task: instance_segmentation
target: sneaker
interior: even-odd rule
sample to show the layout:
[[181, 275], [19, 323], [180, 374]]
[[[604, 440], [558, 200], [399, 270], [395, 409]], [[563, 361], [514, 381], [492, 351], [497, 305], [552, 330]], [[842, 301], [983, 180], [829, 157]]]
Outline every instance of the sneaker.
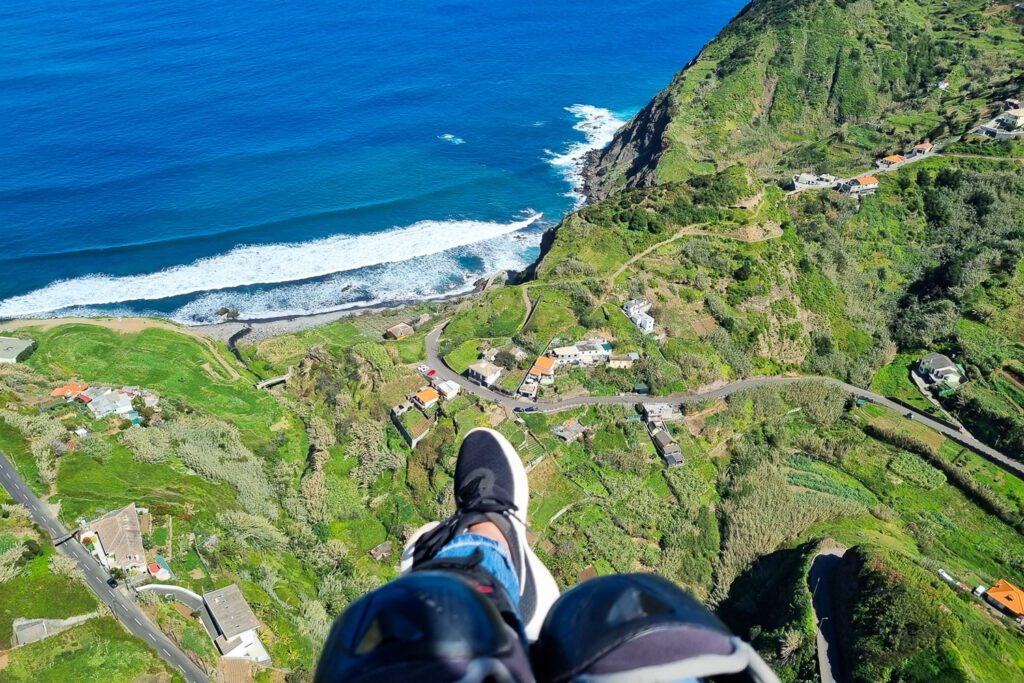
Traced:
[[494, 523], [501, 531], [508, 545], [514, 569], [519, 580], [520, 594], [515, 596], [528, 639], [535, 641], [546, 614], [560, 593], [551, 574], [528, 545], [526, 536], [529, 495], [527, 476], [519, 456], [505, 437], [492, 429], [478, 428], [469, 432], [461, 445], [455, 472], [456, 513], [443, 522], [432, 522], [416, 531], [406, 545], [400, 567], [403, 574], [431, 559], [452, 539], [474, 524], [486, 521]]

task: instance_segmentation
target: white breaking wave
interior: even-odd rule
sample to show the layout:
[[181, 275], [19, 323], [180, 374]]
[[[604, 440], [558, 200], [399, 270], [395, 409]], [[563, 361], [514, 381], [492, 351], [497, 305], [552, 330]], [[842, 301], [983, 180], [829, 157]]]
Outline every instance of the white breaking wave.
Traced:
[[438, 136], [438, 139], [448, 142], [455, 145], [460, 145], [465, 143], [465, 140], [451, 133], [445, 133]]
[[610, 144], [617, 130], [627, 122], [608, 109], [589, 105], [575, 104], [565, 109], [580, 120], [573, 128], [583, 133], [586, 140], [572, 143], [566, 151], [560, 154], [547, 149], [548, 162], [560, 171], [573, 188], [567, 195], [574, 198], [578, 207], [586, 199], [580, 192], [582, 185], [582, 167], [585, 155], [592, 150], [601, 149]]
[[[420, 258], [338, 274], [316, 281], [287, 284], [259, 291], [245, 290], [206, 293], [169, 314], [173, 320], [186, 324], [216, 321], [215, 311], [224, 306], [238, 310], [242, 319], [255, 319], [301, 315], [433, 298], [471, 292], [477, 278], [505, 270], [520, 270], [531, 263], [526, 248], [539, 246], [541, 234], [538, 230], [524, 234], [509, 234]], [[468, 257], [479, 260], [480, 266], [469, 273], [459, 259]]]
[[[131, 301], [156, 300], [185, 295], [247, 286], [293, 282], [382, 265], [414, 261], [413, 272], [405, 272], [409, 283], [424, 282], [430, 272], [429, 257], [513, 234], [535, 223], [543, 215], [531, 211], [525, 219], [507, 223], [468, 220], [422, 221], [408, 226], [370, 234], [342, 235], [301, 243], [238, 246], [226, 253], [152, 273], [126, 276], [91, 275], [55, 282], [43, 288], [0, 302], [0, 317], [30, 317], [72, 307], [100, 306]], [[387, 290], [370, 289], [376, 297]], [[396, 273], [406, 271], [411, 264], [406, 263], [406, 268], [394, 269]], [[487, 255], [472, 253], [477, 257], [486, 261]], [[388, 300], [395, 300], [391, 292], [387, 292]], [[438, 279], [431, 275], [428, 279], [436, 283]]]

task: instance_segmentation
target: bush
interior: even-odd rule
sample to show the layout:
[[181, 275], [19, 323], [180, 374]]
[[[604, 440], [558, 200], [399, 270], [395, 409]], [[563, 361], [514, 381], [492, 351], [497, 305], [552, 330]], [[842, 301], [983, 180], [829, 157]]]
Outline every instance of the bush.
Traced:
[[889, 468], [894, 472], [904, 478], [909, 480], [918, 485], [929, 490], [934, 489], [947, 482], [945, 474], [929, 465], [919, 457], [907, 452], [899, 452], [889, 463]]

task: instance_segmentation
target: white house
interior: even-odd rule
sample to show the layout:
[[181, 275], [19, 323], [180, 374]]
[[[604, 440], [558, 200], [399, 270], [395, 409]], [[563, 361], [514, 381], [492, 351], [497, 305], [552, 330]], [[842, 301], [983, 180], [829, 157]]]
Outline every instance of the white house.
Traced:
[[262, 624], [256, 617], [235, 583], [203, 595], [203, 602], [219, 634], [213, 641], [224, 658], [247, 659], [265, 665], [271, 664], [271, 657], [259, 638], [257, 631]]
[[467, 372], [467, 376], [472, 380], [486, 386], [491, 386], [498, 382], [501, 376], [501, 368], [498, 366], [486, 360], [481, 360], [469, 366]]
[[852, 194], [861, 194], [877, 190], [879, 183], [878, 179], [873, 176], [868, 176], [861, 178], [855, 178], [848, 181], [842, 187], [843, 191]]
[[934, 145], [928, 142], [924, 142], [914, 146], [911, 151], [909, 157], [915, 157], [925, 156], [934, 152]]
[[116, 568], [130, 574], [148, 571], [137, 507], [132, 503], [125, 507], [108, 513], [85, 525], [80, 535], [81, 540], [107, 570]]
[[921, 359], [918, 364], [918, 374], [930, 384], [944, 384], [950, 387], [957, 387], [964, 381], [965, 377], [957, 365], [945, 355], [937, 353], [930, 353]]
[[623, 310], [626, 315], [639, 329], [645, 333], [653, 332], [655, 324], [654, 318], [648, 314], [653, 304], [647, 299], [634, 299], [626, 302], [623, 306]]
[[555, 348], [552, 352], [556, 366], [572, 365], [581, 366], [592, 366], [606, 362], [611, 358], [612, 345], [604, 340], [596, 338], [586, 340], [570, 346]]
[[623, 305], [623, 309], [627, 316], [631, 316], [635, 314], [647, 313], [652, 308], [652, 304], [646, 297], [641, 299], [633, 299], [628, 301]]
[[435, 388], [445, 400], [449, 401], [457, 397], [460, 392], [460, 386], [452, 380], [446, 380], [435, 384]]

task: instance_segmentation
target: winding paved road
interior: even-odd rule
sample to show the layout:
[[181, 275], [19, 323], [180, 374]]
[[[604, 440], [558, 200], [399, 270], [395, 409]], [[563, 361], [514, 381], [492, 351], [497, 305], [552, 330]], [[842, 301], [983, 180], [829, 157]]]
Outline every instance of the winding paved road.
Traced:
[[[84, 582], [124, 625], [133, 634], [149, 645], [167, 662], [181, 673], [187, 683], [205, 683], [211, 679], [151, 622], [134, 602], [119, 591], [111, 588], [106, 583], [109, 575], [77, 539], [72, 537], [56, 546], [59, 552], [75, 561], [82, 573]], [[53, 539], [67, 538], [68, 532], [49, 509], [29, 488], [5, 454], [0, 451], [0, 482], [14, 500], [27, 508], [33, 520], [49, 533]]]
[[539, 400], [535, 402], [498, 393], [473, 382], [449, 368], [439, 354], [439, 340], [447, 320], [432, 330], [426, 337], [427, 362], [444, 379], [453, 381], [471, 393], [509, 408], [531, 409], [537, 412], [555, 412], [587, 405], [618, 405], [625, 406], [671, 402], [688, 403], [727, 397], [737, 392], [762, 386], [791, 384], [811, 380], [822, 381], [838, 388], [858, 398], [889, 408], [903, 415], [911, 415], [913, 420], [984, 456], [1015, 475], [1024, 477], [1024, 463], [1015, 460], [988, 446], [966, 432], [949, 427], [924, 414], [910, 409], [874, 392], [828, 377], [817, 376], [771, 377], [756, 377], [739, 380], [722, 385], [689, 392], [658, 396], [627, 394], [616, 396], [582, 397], [555, 401]]
[[808, 578], [809, 587], [812, 593], [812, 605], [815, 616], [817, 651], [821, 683], [835, 683], [844, 679], [841, 674], [838, 637], [835, 625], [835, 586], [836, 574], [846, 549], [831, 549], [820, 553], [813, 559]]

